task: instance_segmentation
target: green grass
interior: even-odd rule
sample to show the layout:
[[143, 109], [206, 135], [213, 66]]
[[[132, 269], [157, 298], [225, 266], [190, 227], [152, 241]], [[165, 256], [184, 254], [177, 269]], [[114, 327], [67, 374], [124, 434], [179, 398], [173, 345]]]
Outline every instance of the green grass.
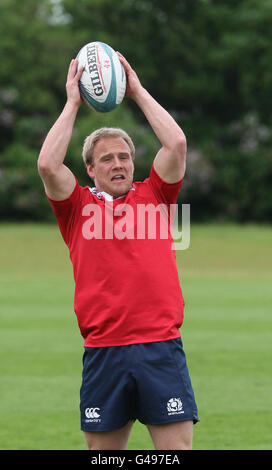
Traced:
[[[184, 324], [181, 331], [199, 411], [200, 422], [194, 427], [194, 449], [272, 449], [272, 314], [272, 227], [219, 225], [191, 226], [191, 244], [189, 250], [177, 252], [177, 261], [186, 304]], [[73, 282], [72, 269], [67, 250], [55, 225], [13, 224], [1, 224], [0, 229], [0, 406], [0, 449], [86, 449], [79, 423], [79, 389], [81, 382], [81, 362], [83, 345], [73, 308]], [[136, 421], [129, 442], [128, 449], [152, 449], [153, 445], [145, 427]]]

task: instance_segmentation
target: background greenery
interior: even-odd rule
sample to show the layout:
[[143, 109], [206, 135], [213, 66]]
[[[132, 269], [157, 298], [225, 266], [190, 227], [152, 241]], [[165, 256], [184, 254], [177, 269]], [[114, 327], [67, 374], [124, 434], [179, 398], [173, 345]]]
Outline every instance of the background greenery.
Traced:
[[[272, 437], [272, 386], [271, 365], [272, 323], [271, 312], [272, 294], [271, 287], [272, 229], [243, 226], [192, 225], [191, 230], [191, 245], [189, 251], [177, 251], [177, 263], [186, 304], [184, 322], [181, 333], [199, 410], [200, 422], [194, 427], [194, 449], [271, 449]], [[0, 361], [0, 449], [86, 449], [80, 428], [79, 399], [83, 345], [73, 308], [73, 292], [72, 267], [57, 225], [33, 224], [3, 224], [0, 233], [0, 296], [1, 300]], [[129, 449], [154, 449], [148, 431], [137, 421], [128, 444]]]
[[[43, 139], [61, 111], [65, 101], [65, 82], [69, 62], [85, 43], [95, 40], [106, 42], [125, 55], [137, 72], [143, 84], [160, 103], [170, 111], [184, 130], [188, 141], [188, 169], [179, 201], [190, 203], [192, 219], [196, 221], [216, 219], [220, 220], [270, 222], [272, 214], [271, 180], [272, 176], [272, 101], [271, 86], [272, 2], [268, 0], [186, 0], [175, 2], [160, 0], [51, 0], [1, 0], [0, 9], [1, 22], [0, 39], [1, 68], [0, 73], [0, 218], [5, 219], [54, 220], [49, 206], [43, 195], [43, 188], [36, 170], [36, 162]], [[133, 103], [125, 100], [117, 110], [103, 115], [92, 111], [84, 104], [80, 109], [66, 162], [77, 175], [82, 186], [89, 183], [81, 158], [82, 140], [95, 128], [105, 125], [123, 126], [131, 135], [137, 148], [136, 180], [147, 176], [158, 145], [157, 141], [141, 113]]]
[[[186, 0], [174, 2], [158, 0], [25, 0], [0, 0], [0, 58], [0, 288], [1, 340], [0, 359], [0, 449], [79, 449], [85, 447], [79, 427], [78, 397], [81, 378], [82, 343], [73, 309], [73, 282], [70, 261], [43, 190], [35, 165], [45, 136], [64, 106], [66, 74], [71, 59], [85, 43], [95, 40], [106, 42], [124, 54], [137, 72], [143, 84], [159, 102], [171, 112], [186, 133], [188, 145], [187, 171], [179, 201], [191, 204], [191, 243], [189, 251], [177, 252], [177, 261], [186, 303], [185, 318], [182, 334], [200, 414], [200, 421], [195, 428], [194, 449], [271, 449], [271, 301], [272, 139], [272, 67], [272, 4], [271, 0]], [[95, 113], [84, 104], [79, 111], [66, 162], [77, 176], [82, 185], [89, 184], [81, 158], [82, 139], [94, 129], [103, 125], [123, 126], [131, 135], [137, 147], [136, 180], [146, 178], [159, 144], [141, 113], [131, 101], [125, 100], [116, 110], [107, 114]], [[151, 449], [152, 443], [145, 428], [136, 422], [128, 448]]]

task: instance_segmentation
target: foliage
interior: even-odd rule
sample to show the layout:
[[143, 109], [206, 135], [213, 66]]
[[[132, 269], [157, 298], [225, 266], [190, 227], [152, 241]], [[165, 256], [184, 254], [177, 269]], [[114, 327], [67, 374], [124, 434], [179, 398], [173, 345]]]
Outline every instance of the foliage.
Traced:
[[[2, 0], [0, 6], [2, 25], [0, 32], [0, 50], [2, 62], [0, 73], [0, 176], [1, 188], [0, 217], [7, 219], [23, 218], [48, 219], [51, 215], [36, 168], [36, 162], [43, 140], [65, 103], [65, 83], [68, 64], [84, 43], [100, 39], [124, 54], [137, 72], [143, 84], [157, 100], [171, 112], [185, 132], [188, 144], [188, 159], [187, 172], [180, 200], [191, 204], [191, 212], [194, 219], [225, 218], [240, 221], [252, 220], [271, 221], [272, 197], [270, 187], [272, 169], [271, 96], [270, 89], [271, 83], [272, 5], [270, 0], [190, 0], [167, 2], [160, 0], [120, 0], [114, 3], [108, 0], [27, 0], [21, 3], [14, 0]], [[138, 155], [135, 178], [142, 179], [147, 176], [153, 158], [158, 148], [158, 143], [140, 110], [131, 102], [126, 99], [117, 110], [105, 115], [93, 112], [84, 104], [78, 115], [73, 136], [67, 157], [67, 162], [83, 184], [89, 184], [80, 154], [84, 137], [93, 129], [106, 124], [124, 127], [135, 141]]]

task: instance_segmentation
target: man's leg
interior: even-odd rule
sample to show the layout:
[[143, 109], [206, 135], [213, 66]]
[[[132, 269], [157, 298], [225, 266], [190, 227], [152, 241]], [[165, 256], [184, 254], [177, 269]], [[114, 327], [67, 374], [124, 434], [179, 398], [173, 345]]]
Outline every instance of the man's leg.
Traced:
[[193, 428], [193, 421], [182, 421], [180, 422], [176, 422], [157, 425], [147, 425], [149, 431], [156, 450], [192, 450]]
[[133, 421], [129, 421], [125, 426], [119, 429], [111, 431], [91, 432], [87, 432], [83, 431], [86, 442], [89, 450], [125, 450], [126, 448], [129, 436], [133, 423]]

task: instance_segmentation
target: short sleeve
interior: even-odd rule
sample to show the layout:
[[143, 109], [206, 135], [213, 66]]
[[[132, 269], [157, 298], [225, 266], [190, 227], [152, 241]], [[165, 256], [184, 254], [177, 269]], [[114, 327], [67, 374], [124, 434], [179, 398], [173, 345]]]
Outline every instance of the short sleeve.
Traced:
[[71, 238], [72, 231], [77, 217], [77, 213], [80, 209], [81, 193], [81, 187], [76, 179], [76, 185], [71, 195], [66, 199], [59, 201], [53, 200], [46, 195], [48, 200], [55, 215], [63, 238], [66, 244], [69, 246]]
[[183, 179], [179, 180], [178, 182], [172, 183], [168, 183], [161, 179], [154, 169], [154, 165], [152, 165], [149, 178], [151, 186], [157, 200], [160, 202], [168, 204], [176, 204], [177, 200], [181, 187]]

